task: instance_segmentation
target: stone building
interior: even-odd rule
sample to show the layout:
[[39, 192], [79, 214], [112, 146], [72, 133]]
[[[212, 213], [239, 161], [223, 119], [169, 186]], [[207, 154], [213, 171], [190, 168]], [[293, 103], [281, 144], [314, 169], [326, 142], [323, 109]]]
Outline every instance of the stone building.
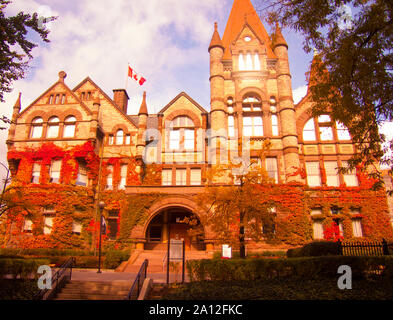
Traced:
[[[349, 132], [344, 125], [331, 121], [329, 114], [314, 118], [308, 113], [313, 104], [309, 93], [296, 106], [293, 100], [287, 44], [278, 26], [272, 41], [249, 0], [235, 0], [222, 39], [215, 26], [211, 41], [207, 47], [210, 58], [210, 112], [184, 92], [179, 93], [156, 114], [149, 113], [148, 98], [144, 93], [138, 115], [127, 114], [128, 95], [125, 89], [115, 89], [111, 98], [89, 76], [74, 88], [66, 86], [66, 72], [60, 71], [58, 81], [22, 111], [20, 97], [15, 104], [7, 143], [9, 151], [8, 158], [14, 181], [34, 203], [33, 209], [18, 213], [22, 218], [7, 230], [17, 230], [7, 241], [28, 247], [49, 245], [60, 246], [59, 241], [67, 246], [82, 246], [89, 238], [88, 231], [97, 219], [97, 202], [102, 199], [107, 205], [104, 215], [107, 219], [109, 240], [135, 244], [137, 248], [157, 249], [169, 239], [184, 239], [189, 249], [217, 249], [217, 238], [213, 230], [200, 222], [207, 211], [196, 203], [194, 196], [202, 192], [206, 182], [206, 170], [214, 164], [225, 163], [232, 154], [239, 155], [239, 139], [247, 142], [241, 152], [265, 168], [268, 174], [275, 182], [271, 190], [282, 195], [281, 209], [276, 208], [277, 225], [268, 232], [277, 233], [277, 243], [293, 245], [324, 238], [324, 231], [332, 221], [344, 238], [393, 238], [385, 194], [369, 190], [368, 181], [357, 172], [339, 174], [336, 167], [343, 166], [355, 151]], [[197, 236], [188, 234], [189, 225], [183, 222], [185, 217], [195, 217], [203, 231]], [[266, 139], [270, 140], [271, 146], [266, 157], [261, 160], [258, 155]], [[213, 177], [213, 183], [223, 185], [237, 183], [236, 179]], [[79, 195], [67, 204], [65, 200], [73, 189]], [[61, 193], [63, 202], [61, 207], [57, 199]], [[264, 243], [253, 245], [263, 247]]]

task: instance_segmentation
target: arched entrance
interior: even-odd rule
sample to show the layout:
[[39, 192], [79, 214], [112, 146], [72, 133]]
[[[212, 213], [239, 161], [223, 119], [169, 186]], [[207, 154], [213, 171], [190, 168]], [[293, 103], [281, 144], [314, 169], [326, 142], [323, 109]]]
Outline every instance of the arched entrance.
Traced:
[[145, 246], [145, 250], [161, 249], [165, 249], [167, 245], [168, 239], [185, 240], [185, 245], [187, 250], [205, 250], [204, 238], [205, 234], [203, 227], [197, 216], [189, 209], [179, 206], [174, 206], [165, 208], [157, 212], [151, 219], [147, 226], [145, 234], [146, 241]]

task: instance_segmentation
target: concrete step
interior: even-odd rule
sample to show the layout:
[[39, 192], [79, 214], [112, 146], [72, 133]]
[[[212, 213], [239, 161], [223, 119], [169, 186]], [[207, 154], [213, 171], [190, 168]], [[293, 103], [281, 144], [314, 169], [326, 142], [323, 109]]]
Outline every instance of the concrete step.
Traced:
[[60, 292], [54, 300], [124, 300], [127, 294], [123, 295], [112, 295], [100, 294], [80, 293], [64, 293]]

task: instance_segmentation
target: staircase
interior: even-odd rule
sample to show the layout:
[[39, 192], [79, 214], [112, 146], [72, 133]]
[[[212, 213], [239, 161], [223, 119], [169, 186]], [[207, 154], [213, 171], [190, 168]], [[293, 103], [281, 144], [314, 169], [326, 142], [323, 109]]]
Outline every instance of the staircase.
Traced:
[[[149, 259], [148, 273], [165, 273], [166, 271], [164, 261], [166, 261], [166, 250], [142, 250], [138, 251], [134, 251], [129, 260], [118, 268], [116, 271], [119, 272], [129, 272], [134, 273], [138, 272], [141, 265], [145, 259]], [[212, 258], [212, 254], [204, 251], [186, 251], [185, 260], [208, 259]]]
[[121, 281], [71, 281], [66, 284], [53, 300], [123, 300], [127, 295], [131, 286], [129, 281], [119, 280]]

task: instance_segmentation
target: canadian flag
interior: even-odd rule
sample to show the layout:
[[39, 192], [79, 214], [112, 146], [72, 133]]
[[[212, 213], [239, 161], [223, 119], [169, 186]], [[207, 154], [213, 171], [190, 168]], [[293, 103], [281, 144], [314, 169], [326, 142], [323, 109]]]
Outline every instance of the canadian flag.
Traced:
[[133, 79], [139, 83], [139, 85], [143, 85], [146, 80], [146, 79], [135, 72], [135, 70], [133, 70], [129, 65], [128, 67], [128, 76]]

